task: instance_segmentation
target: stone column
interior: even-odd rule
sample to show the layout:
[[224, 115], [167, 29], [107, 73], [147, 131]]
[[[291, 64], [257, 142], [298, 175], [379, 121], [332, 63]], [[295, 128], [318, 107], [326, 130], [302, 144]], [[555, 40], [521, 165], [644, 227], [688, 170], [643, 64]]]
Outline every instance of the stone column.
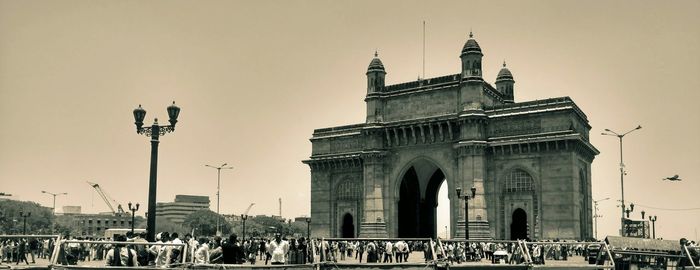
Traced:
[[360, 228], [359, 237], [387, 237], [386, 223], [384, 216], [383, 190], [384, 176], [384, 161], [385, 153], [382, 151], [372, 151], [362, 154], [363, 166], [363, 178], [364, 202], [363, 213]]
[[324, 168], [321, 164], [314, 163], [309, 165], [311, 166], [311, 210], [311, 222], [310, 226], [312, 234], [311, 236], [316, 238], [325, 237], [331, 237], [331, 211], [332, 205], [330, 195], [331, 191], [330, 184], [330, 174], [329, 170]]

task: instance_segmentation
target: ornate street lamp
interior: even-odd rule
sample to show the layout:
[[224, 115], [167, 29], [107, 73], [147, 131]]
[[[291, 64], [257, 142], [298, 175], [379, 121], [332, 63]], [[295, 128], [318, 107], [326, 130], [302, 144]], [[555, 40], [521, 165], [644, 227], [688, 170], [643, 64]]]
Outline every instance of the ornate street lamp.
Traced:
[[225, 163], [220, 166], [216, 167], [216, 166], [209, 165], [205, 165], [206, 167], [210, 167], [216, 169], [217, 169], [217, 194], [216, 192], [217, 198], [217, 217], [216, 232], [216, 236], [221, 236], [220, 223], [219, 207], [220, 203], [220, 175], [221, 169], [233, 169], [233, 167], [223, 167], [227, 165], [227, 163]]
[[140, 106], [133, 111], [137, 134], [142, 134], [151, 137], [151, 153], [150, 172], [149, 185], [148, 208], [148, 212], [151, 213], [147, 218], [147, 240], [150, 242], [155, 242], [156, 214], [156, 202], [157, 180], [157, 169], [158, 151], [159, 137], [174, 131], [180, 111], [180, 108], [175, 105], [175, 101], [171, 106], [167, 107], [170, 125], [160, 126], [156, 117], [151, 127], [143, 127], [146, 111]]
[[132, 213], [131, 232], [133, 236], [134, 233], [135, 219], [135, 213], [139, 208], [139, 203], [136, 203], [135, 207], [132, 207], [132, 203], [130, 202], [129, 201], [128, 206], [129, 209]]
[[464, 226], [465, 232], [465, 240], [469, 240], [468, 213], [468, 200], [474, 198], [476, 193], [476, 189], [474, 186], [470, 189], [471, 191], [471, 197], [470, 194], [464, 194], [464, 196], [461, 196], [461, 188], [456, 188], [457, 198], [464, 199], [465, 205], [465, 222]]
[[605, 129], [606, 132], [601, 133], [601, 135], [614, 136], [619, 138], [620, 152], [620, 169], [621, 191], [621, 201], [622, 205], [621, 220], [621, 229], [620, 231], [622, 236], [624, 236], [624, 232], [625, 212], [624, 189], [624, 175], [625, 175], [623, 158], [622, 141], [624, 136], [634, 131], [642, 128], [640, 124], [639, 126], [623, 134], [619, 134], [609, 129]]
[[657, 216], [649, 216], [649, 219], [652, 223], [652, 235], [653, 239], [656, 239], [655, 234], [655, 221], [657, 220]]
[[[634, 207], [634, 203], [632, 203], [628, 206], [630, 207], [625, 208], [624, 211], [626, 214], [627, 219], [629, 219], [629, 216], [632, 211], [633, 213]], [[624, 206], [623, 207], [624, 209]]]
[[26, 219], [31, 216], [31, 212], [24, 213], [23, 211], [20, 211], [20, 217], [24, 218], [23, 219], [23, 235], [26, 235]]
[[248, 215], [246, 214], [241, 214], [241, 218], [243, 222], [243, 242], [245, 242], [246, 230], [245, 231], [246, 226], [245, 223], [248, 217]]

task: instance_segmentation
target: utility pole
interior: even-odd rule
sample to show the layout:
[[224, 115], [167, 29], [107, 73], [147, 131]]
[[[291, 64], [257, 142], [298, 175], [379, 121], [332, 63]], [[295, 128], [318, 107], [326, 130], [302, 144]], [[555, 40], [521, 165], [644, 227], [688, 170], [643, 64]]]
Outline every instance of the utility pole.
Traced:
[[217, 191], [216, 196], [217, 194], [217, 215], [216, 234], [217, 236], [221, 236], [220, 223], [220, 216], [219, 212], [220, 206], [220, 173], [222, 169], [233, 169], [233, 167], [224, 167], [228, 164], [227, 163], [223, 163], [222, 165], [217, 167], [215, 166], [210, 165], [206, 165], [204, 166], [216, 169], [217, 169]]

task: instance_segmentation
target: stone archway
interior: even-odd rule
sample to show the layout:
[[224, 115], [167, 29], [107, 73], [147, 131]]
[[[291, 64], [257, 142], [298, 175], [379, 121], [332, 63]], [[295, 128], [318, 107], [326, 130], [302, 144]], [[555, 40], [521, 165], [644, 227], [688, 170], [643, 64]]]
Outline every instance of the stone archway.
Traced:
[[355, 227], [353, 217], [350, 213], [346, 213], [343, 217], [342, 229], [342, 233], [341, 237], [344, 238], [355, 238]]
[[527, 224], [527, 213], [522, 208], [518, 208], [512, 213], [512, 217], [510, 227], [510, 233], [511, 231], [510, 240], [528, 239]]
[[420, 238], [425, 237], [429, 237], [433, 238], [437, 236], [437, 213], [438, 195], [440, 187], [446, 180], [444, 172], [433, 163], [425, 160], [420, 160], [415, 162], [404, 174], [400, 181], [399, 189], [398, 210], [398, 237]]

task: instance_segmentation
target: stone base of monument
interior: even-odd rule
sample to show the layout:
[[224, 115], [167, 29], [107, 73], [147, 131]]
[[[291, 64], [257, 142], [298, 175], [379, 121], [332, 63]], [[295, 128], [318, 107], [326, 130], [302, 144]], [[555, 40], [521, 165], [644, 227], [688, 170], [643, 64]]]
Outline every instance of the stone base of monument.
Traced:
[[360, 231], [359, 236], [361, 238], [382, 238], [387, 237], [386, 223], [382, 222], [378, 222], [370, 223], [364, 222], [366, 223], [361, 223]]
[[[488, 240], [492, 239], [490, 232], [489, 222], [481, 220], [469, 220], [469, 239], [474, 240]], [[451, 229], [455, 232], [454, 239], [465, 239], [464, 221], [457, 221], [457, 227]]]

